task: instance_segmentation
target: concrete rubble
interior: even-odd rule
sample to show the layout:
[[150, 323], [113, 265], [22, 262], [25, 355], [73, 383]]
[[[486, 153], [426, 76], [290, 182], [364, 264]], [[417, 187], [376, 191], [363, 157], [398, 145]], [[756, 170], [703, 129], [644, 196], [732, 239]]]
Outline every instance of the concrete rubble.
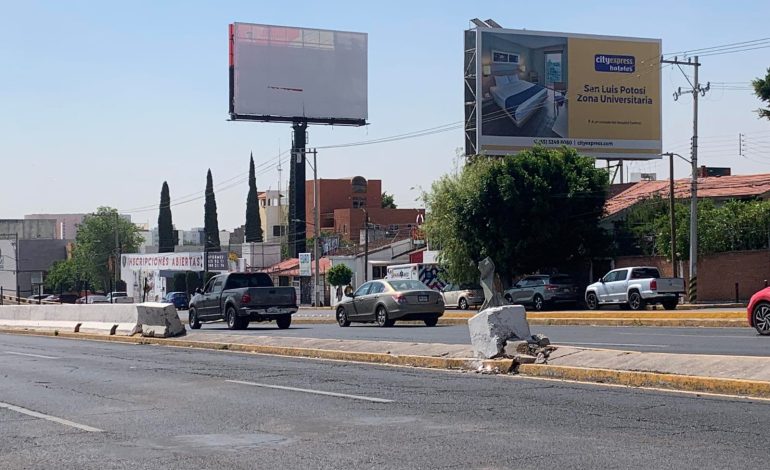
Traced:
[[539, 334], [531, 334], [524, 307], [519, 305], [507, 305], [505, 306], [487, 308], [468, 320], [471, 343], [476, 357], [484, 359], [503, 358], [513, 358], [516, 363], [545, 363], [551, 353], [557, 348], [550, 345], [550, 341], [546, 336]]

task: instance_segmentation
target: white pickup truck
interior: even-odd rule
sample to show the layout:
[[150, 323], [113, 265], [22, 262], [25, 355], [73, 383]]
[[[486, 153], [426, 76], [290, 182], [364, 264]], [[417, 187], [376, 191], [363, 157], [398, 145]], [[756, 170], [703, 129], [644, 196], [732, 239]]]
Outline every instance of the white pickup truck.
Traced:
[[662, 278], [658, 269], [654, 267], [630, 267], [612, 270], [597, 282], [588, 286], [585, 295], [586, 306], [592, 310], [597, 309], [601, 305], [626, 305], [633, 310], [642, 310], [649, 304], [662, 304], [667, 311], [675, 309], [679, 300], [679, 296], [685, 292], [684, 278]]

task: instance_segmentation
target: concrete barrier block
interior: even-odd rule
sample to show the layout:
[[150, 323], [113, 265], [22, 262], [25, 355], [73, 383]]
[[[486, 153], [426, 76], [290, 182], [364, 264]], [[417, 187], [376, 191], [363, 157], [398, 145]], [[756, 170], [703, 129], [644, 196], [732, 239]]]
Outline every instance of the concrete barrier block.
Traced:
[[186, 333], [185, 327], [180, 320], [176, 309], [172, 304], [152, 302], [148, 302], [140, 304], [135, 304], [137, 315], [136, 323], [140, 326], [142, 336], [161, 337], [169, 337], [182, 335]]
[[483, 310], [468, 320], [469, 329], [472, 346], [477, 357], [488, 359], [498, 357], [504, 353], [504, 348], [508, 340], [527, 340], [531, 335], [524, 307], [519, 305], [508, 305], [499, 307], [494, 307]]

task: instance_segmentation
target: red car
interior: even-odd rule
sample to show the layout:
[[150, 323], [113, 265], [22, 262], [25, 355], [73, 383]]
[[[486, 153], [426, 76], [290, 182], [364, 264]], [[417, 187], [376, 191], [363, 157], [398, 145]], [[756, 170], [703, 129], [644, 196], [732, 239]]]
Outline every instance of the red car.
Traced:
[[748, 323], [758, 331], [760, 335], [770, 335], [770, 287], [768, 287], [755, 293], [751, 298], [747, 309]]

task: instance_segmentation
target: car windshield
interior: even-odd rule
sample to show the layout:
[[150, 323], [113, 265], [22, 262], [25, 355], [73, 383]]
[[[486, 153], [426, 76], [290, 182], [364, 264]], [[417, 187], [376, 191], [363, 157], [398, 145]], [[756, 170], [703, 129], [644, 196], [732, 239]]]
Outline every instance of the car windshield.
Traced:
[[228, 277], [227, 282], [226, 289], [233, 289], [253, 287], [272, 287], [272, 282], [269, 276], [263, 273], [244, 273], [242, 274], [232, 274]]
[[565, 285], [568, 284], [574, 284], [574, 282], [572, 278], [568, 276], [564, 275], [559, 275], [561, 276], [552, 276], [550, 279], [550, 283], [553, 284]]
[[660, 277], [659, 272], [657, 268], [636, 268], [632, 270], [631, 279], [643, 279], [654, 278], [656, 279]]
[[422, 290], [428, 290], [427, 286], [420, 281], [412, 280], [392, 280], [387, 283], [396, 291]]
[[461, 290], [480, 290], [481, 288], [481, 286], [477, 284], [461, 284], [460, 287]]

